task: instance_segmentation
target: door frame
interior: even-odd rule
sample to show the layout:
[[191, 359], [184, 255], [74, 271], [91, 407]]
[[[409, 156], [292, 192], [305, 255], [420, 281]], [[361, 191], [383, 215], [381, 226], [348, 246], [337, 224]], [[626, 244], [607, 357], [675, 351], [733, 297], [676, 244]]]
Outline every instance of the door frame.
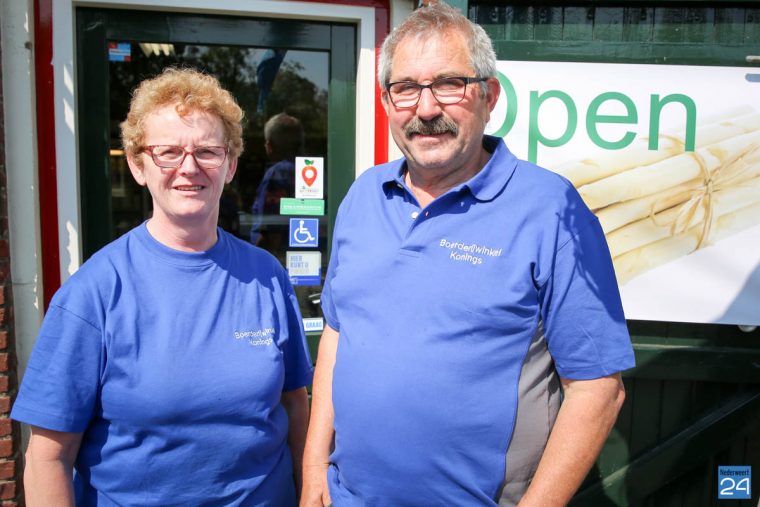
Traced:
[[86, 259], [114, 239], [111, 187], [111, 143], [109, 127], [113, 114], [110, 110], [109, 63], [107, 45], [108, 41], [130, 41], [134, 46], [138, 42], [159, 41], [195, 45], [216, 45], [265, 49], [276, 48], [300, 51], [317, 51], [328, 55], [326, 175], [326, 188], [329, 198], [326, 202], [326, 223], [329, 238], [340, 202], [355, 178], [355, 134], [356, 53], [355, 48], [356, 26], [352, 24], [279, 18], [231, 18], [227, 16], [180, 12], [153, 13], [143, 10], [87, 8], [77, 9], [77, 86], [78, 112], [80, 193], [82, 257]]
[[[357, 65], [355, 106], [356, 120], [354, 164], [356, 176], [375, 163], [376, 100], [375, 69], [376, 27], [375, 8], [314, 2], [255, 0], [245, 3], [234, 0], [215, 0], [211, 9], [209, 0], [177, 0], [168, 5], [168, 0], [56, 0], [53, 4], [54, 119], [56, 154], [57, 217], [60, 279], [61, 284], [77, 270], [83, 261], [82, 240], [82, 215], [80, 190], [78, 117], [76, 70], [76, 30], [75, 9], [81, 7], [156, 10], [181, 13], [268, 18], [288, 18], [306, 21], [329, 21], [354, 24], [357, 29]], [[46, 279], [45, 294], [58, 287], [49, 287], [56, 281]]]

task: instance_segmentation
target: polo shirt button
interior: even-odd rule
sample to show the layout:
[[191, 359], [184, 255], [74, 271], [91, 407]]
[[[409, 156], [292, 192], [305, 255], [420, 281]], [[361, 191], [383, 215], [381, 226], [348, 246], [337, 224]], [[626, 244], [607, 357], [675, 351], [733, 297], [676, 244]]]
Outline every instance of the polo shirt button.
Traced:
[[415, 211], [411, 213], [411, 217], [412, 219], [416, 219], [418, 217], [419, 213], [420, 212]]
[[426, 218], [428, 215], [429, 217], [429, 213], [427, 210], [425, 213]]

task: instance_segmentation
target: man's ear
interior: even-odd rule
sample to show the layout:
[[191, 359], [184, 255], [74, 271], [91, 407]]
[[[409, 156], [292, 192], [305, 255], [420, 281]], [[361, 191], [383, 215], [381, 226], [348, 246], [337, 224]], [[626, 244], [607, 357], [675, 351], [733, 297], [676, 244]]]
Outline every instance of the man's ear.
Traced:
[[146, 179], [144, 175], [144, 165], [140, 164], [135, 160], [134, 155], [128, 153], [127, 158], [127, 162], [134, 179], [141, 186], [146, 186]]
[[230, 183], [232, 180], [236, 172], [238, 161], [237, 157], [236, 158], [229, 161], [229, 165], [226, 176], [225, 177], [225, 183]]
[[496, 77], [490, 77], [486, 82], [487, 89], [486, 96], [486, 100], [488, 105], [489, 113], [492, 112], [497, 102], [500, 95], [501, 89], [500, 83]]
[[387, 115], [389, 115], [389, 109], [391, 105], [387, 89], [386, 88], [382, 88], [381, 93], [381, 98], [383, 106], [384, 109]]

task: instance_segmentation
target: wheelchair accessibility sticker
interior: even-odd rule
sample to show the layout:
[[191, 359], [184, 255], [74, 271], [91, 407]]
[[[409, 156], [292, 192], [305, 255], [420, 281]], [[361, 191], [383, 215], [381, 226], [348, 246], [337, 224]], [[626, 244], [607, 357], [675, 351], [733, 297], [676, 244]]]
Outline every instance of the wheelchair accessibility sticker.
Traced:
[[318, 236], [319, 220], [312, 218], [291, 218], [289, 221], [289, 247], [318, 247]]

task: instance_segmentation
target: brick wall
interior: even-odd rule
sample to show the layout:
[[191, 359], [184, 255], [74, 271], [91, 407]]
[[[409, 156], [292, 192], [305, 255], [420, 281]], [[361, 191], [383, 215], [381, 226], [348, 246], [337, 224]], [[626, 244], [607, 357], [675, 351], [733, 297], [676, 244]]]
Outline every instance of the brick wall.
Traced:
[[13, 307], [11, 286], [7, 195], [5, 153], [4, 103], [2, 91], [2, 73], [0, 69], [0, 507], [23, 505], [21, 476], [22, 468], [21, 438], [19, 424], [11, 421], [8, 416], [17, 388], [17, 378], [15, 343], [13, 329]]

